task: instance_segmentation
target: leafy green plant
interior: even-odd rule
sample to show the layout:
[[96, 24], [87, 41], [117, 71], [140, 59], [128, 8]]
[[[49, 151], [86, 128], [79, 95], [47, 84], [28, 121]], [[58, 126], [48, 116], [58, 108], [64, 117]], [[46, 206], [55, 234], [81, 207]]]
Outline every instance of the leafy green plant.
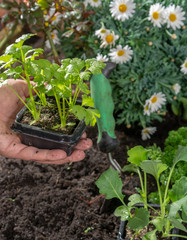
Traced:
[[[1, 70], [2, 72], [0, 76], [2, 82], [6, 84], [6, 78], [12, 77], [15, 79], [20, 78], [27, 82], [29, 88], [30, 100], [29, 104], [25, 103], [23, 99], [12, 89], [32, 114], [34, 121], [39, 121], [41, 106], [45, 106], [49, 104], [46, 100], [46, 96], [52, 96], [55, 98], [60, 118], [60, 128], [63, 128], [66, 124], [66, 119], [70, 113], [74, 114], [80, 120], [84, 119], [86, 124], [94, 125], [96, 122], [96, 117], [100, 117], [98, 110], [93, 109], [94, 104], [93, 100], [89, 95], [90, 92], [86, 83], [85, 80], [89, 80], [91, 74], [99, 74], [106, 64], [100, 62], [95, 59], [82, 60], [78, 58], [68, 59], [62, 60], [61, 65], [54, 63], [53, 64], [49, 61], [45, 59], [37, 59], [38, 56], [43, 53], [43, 49], [34, 49], [30, 46], [24, 45], [24, 42], [34, 35], [32, 34], [26, 34], [17, 39], [15, 43], [7, 47], [4, 54], [0, 58]], [[80, 92], [82, 93], [82, 105], [77, 105], [76, 102]], [[33, 90], [40, 100], [40, 104], [33, 96]], [[34, 84], [31, 83], [31, 76], [33, 79]]]
[[[167, 164], [169, 167], [166, 171], [162, 176], [161, 179], [161, 181], [164, 185], [164, 183], [167, 178], [169, 173], [169, 169], [171, 168], [173, 159], [176, 154], [179, 145], [183, 146], [187, 146], [187, 127], [182, 127], [177, 130], [170, 131], [169, 134], [164, 143], [165, 146], [163, 150], [162, 158], [162, 162]], [[172, 184], [173, 183], [177, 180], [181, 178], [181, 176], [187, 176], [187, 163], [179, 163], [176, 168], [175, 167], [174, 173], [171, 179]]]
[[[131, 195], [128, 200], [128, 204], [125, 203], [124, 198], [125, 196], [122, 192], [123, 184], [118, 172], [110, 168], [102, 174], [96, 182], [98, 188], [101, 193], [106, 195], [106, 199], [117, 198], [121, 201], [122, 205], [116, 208], [115, 213], [114, 211], [115, 216], [120, 217], [122, 221], [128, 221], [127, 227], [135, 231], [134, 235], [138, 234], [143, 228], [151, 223], [155, 227], [152, 231], [145, 234], [143, 240], [149, 239], [156, 240], [156, 233], [161, 233], [162, 237], [178, 236], [187, 239], [186, 236], [171, 234], [171, 229], [175, 227], [187, 233], [187, 230], [183, 224], [186, 223], [187, 189], [187, 178], [183, 177], [174, 184], [171, 189], [169, 189], [170, 181], [173, 171], [178, 163], [182, 161], [187, 162], [187, 146], [180, 146], [173, 162], [164, 192], [164, 194], [161, 193], [160, 184], [160, 175], [167, 169], [167, 165], [158, 160], [148, 160], [148, 151], [141, 146], [136, 146], [128, 151], [128, 156], [129, 165], [124, 166], [123, 170], [124, 172], [128, 171], [137, 173], [139, 177], [141, 188], [138, 193]], [[160, 206], [160, 211], [159, 211], [150, 205], [147, 200], [148, 193], [147, 192], [147, 187], [149, 183], [147, 181], [147, 174], [152, 175], [156, 181], [159, 196]], [[138, 208], [135, 204], [142, 203], [144, 207]], [[151, 215], [148, 210], [150, 208], [156, 213]], [[183, 184], [183, 188], [180, 188], [181, 184]], [[131, 239], [133, 239], [133, 235]]]

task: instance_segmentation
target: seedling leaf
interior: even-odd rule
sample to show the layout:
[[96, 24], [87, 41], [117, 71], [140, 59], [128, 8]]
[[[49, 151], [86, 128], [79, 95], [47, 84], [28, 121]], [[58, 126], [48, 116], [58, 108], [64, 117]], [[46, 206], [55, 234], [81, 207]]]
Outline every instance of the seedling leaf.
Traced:
[[96, 184], [99, 189], [100, 193], [106, 195], [106, 199], [119, 198], [117, 199], [123, 200], [124, 196], [122, 193], [122, 189], [123, 185], [118, 173], [115, 169], [114, 171], [111, 167], [106, 171], [104, 172], [96, 182]]
[[187, 146], [179, 146], [176, 156], [174, 159], [173, 163], [176, 164], [180, 161], [184, 161], [187, 162]]
[[169, 192], [169, 196], [172, 202], [174, 202], [180, 199], [184, 196], [187, 195], [187, 177], [183, 177], [185, 176], [182, 177], [177, 181], [175, 183], [172, 187], [172, 188]]
[[117, 217], [121, 217], [121, 221], [126, 221], [127, 220], [129, 216], [129, 212], [127, 206], [122, 205], [122, 206], [117, 207], [114, 212], [114, 215]]
[[154, 176], [156, 180], [158, 180], [160, 176], [160, 174], [168, 168], [168, 166], [167, 165], [162, 163], [161, 161], [157, 160], [153, 161], [155, 160], [146, 160], [142, 162], [141, 162], [140, 166], [144, 172], [148, 173]]
[[135, 147], [131, 149], [127, 152], [129, 157], [128, 156], [128, 161], [138, 166], [139, 166], [142, 161], [147, 160], [147, 154], [148, 154], [146, 149], [145, 149], [141, 146], [135, 146]]
[[130, 219], [129, 220], [127, 226], [131, 228], [133, 230], [141, 229], [145, 227], [147, 224], [148, 226], [149, 220], [149, 213], [147, 209], [143, 208], [136, 208], [134, 217]]
[[157, 240], [156, 233], [156, 229], [150, 232], [147, 232], [142, 239], [143, 240]]

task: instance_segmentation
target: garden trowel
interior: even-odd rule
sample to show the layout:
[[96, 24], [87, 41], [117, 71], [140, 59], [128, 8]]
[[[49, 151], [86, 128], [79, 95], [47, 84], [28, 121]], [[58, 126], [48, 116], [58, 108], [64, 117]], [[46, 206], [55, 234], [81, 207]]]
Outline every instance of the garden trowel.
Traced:
[[115, 163], [118, 165], [116, 161], [114, 163], [114, 158], [113, 160], [111, 156], [111, 152], [115, 150], [118, 147], [119, 143], [116, 137], [115, 132], [115, 120], [113, 116], [114, 106], [113, 100], [112, 97], [112, 91], [111, 86], [108, 79], [107, 79], [112, 71], [116, 66], [116, 64], [111, 62], [107, 62], [104, 70], [102, 70], [102, 73], [93, 75], [90, 81], [91, 96], [94, 100], [94, 107], [99, 110], [100, 116], [101, 117], [97, 119], [98, 133], [98, 138], [97, 143], [100, 151], [105, 152], [103, 153], [108, 153], [110, 162], [111, 162], [113, 166]]

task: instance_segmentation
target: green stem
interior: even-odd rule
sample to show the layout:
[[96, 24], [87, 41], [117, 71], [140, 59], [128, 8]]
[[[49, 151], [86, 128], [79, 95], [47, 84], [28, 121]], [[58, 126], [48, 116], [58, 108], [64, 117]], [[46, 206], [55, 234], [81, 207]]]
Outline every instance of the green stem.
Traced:
[[145, 199], [145, 207], [147, 210], [147, 175], [145, 171], [144, 174], [144, 189], [145, 193], [144, 191]]
[[55, 91], [53, 89], [53, 91], [56, 101], [59, 114], [61, 123], [61, 128], [63, 128], [66, 124], [65, 120], [62, 115], [62, 111], [61, 107], [60, 102]]
[[165, 212], [165, 206], [163, 206], [162, 197], [160, 186], [158, 179], [156, 179], [157, 185], [159, 196], [160, 201], [161, 213], [162, 218], [164, 218]]
[[139, 169], [137, 170], [138, 172], [139, 177], [142, 190], [143, 193], [145, 193], [143, 182], [143, 181], [140, 170]]
[[33, 95], [32, 90], [32, 86], [30, 82], [29, 75], [27, 73], [27, 68], [25, 62], [25, 60], [22, 48], [20, 48], [21, 55], [23, 67], [24, 67], [24, 70], [26, 78], [25, 79], [28, 85], [29, 94], [31, 103], [31, 112], [34, 119], [35, 120], [37, 121], [39, 119], [39, 115], [37, 111], [36, 106]]
[[169, 186], [172, 174], [175, 167], [175, 164], [174, 164], [171, 169], [169, 174], [166, 186], [165, 191], [164, 198], [163, 202], [164, 200], [164, 204], [165, 204], [167, 197]]
[[140, 104], [144, 107], [144, 105], [140, 99], [137, 93], [136, 97], [137, 95], [137, 99]]
[[73, 105], [75, 105], [79, 94], [80, 92], [80, 90], [77, 86], [74, 96], [73, 101]]
[[162, 82], [158, 81], [158, 83], [170, 89], [171, 89], [171, 86]]
[[48, 38], [49, 42], [51, 46], [52, 54], [53, 52], [55, 62], [58, 64], [60, 64], [59, 57], [55, 46], [53, 41], [51, 37], [51, 35], [49, 31], [49, 29], [47, 29], [46, 32], [46, 34]]
[[150, 205], [148, 204], [146, 205], [160, 216], [160, 212], [158, 211]]
[[63, 100], [63, 118], [66, 119], [65, 112], [66, 114], [65, 107], [65, 98], [63, 98], [62, 102]]
[[183, 238], [187, 239], [187, 236], [175, 234], [168, 234], [163, 237], [176, 237]]
[[32, 112], [30, 108], [29, 107], [25, 102], [18, 94], [11, 86], [7, 84], [8, 88], [9, 86], [10, 88], [21, 101], [28, 109], [31, 113]]

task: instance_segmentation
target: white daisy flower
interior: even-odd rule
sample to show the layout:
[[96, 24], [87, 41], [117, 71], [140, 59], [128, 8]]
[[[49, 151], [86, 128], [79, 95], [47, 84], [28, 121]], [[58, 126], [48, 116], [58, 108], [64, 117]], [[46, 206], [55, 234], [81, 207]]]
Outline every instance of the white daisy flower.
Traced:
[[87, 8], [88, 4], [93, 7], [97, 7], [101, 6], [101, 0], [85, 0], [84, 3], [84, 4]]
[[62, 18], [62, 14], [59, 13], [61, 12], [56, 12], [56, 8], [50, 8], [49, 12], [46, 11], [46, 13], [44, 15], [45, 22], [50, 22], [50, 24], [55, 25], [56, 25], [60, 22]]
[[109, 60], [109, 58], [105, 55], [100, 54], [98, 53], [96, 57], [96, 60], [103, 62], [108, 62]]
[[153, 24], [154, 26], [161, 27], [162, 23], [163, 25], [164, 19], [163, 15], [164, 7], [159, 3], [155, 3], [157, 4], [151, 5], [149, 12], [149, 15], [148, 20], [150, 20]]
[[106, 48], [108, 46], [112, 47], [115, 43], [115, 42], [119, 37], [119, 36], [114, 34], [114, 31], [107, 31], [107, 32], [102, 38], [102, 42], [100, 46], [100, 48]]
[[177, 84], [172, 85], [172, 89], [174, 90], [175, 94], [178, 94], [180, 92], [181, 88], [180, 84], [176, 83]]
[[104, 25], [102, 25], [102, 27], [98, 30], [95, 31], [95, 35], [98, 37], [102, 38], [109, 32], [111, 32], [109, 30], [104, 27]]
[[132, 16], [135, 11], [135, 8], [136, 6], [134, 2], [132, 1], [134, 0], [113, 0], [110, 4], [110, 11], [113, 17], [118, 20], [125, 21], [125, 20], [131, 18], [129, 17], [133, 17]]
[[149, 101], [150, 109], [151, 112], [154, 112], [161, 108], [162, 105], [165, 104], [166, 100], [165, 95], [163, 93], [159, 92], [160, 93], [154, 93], [151, 97]]
[[148, 100], [150, 99], [146, 100], [144, 107], [144, 115], [146, 115], [150, 116], [151, 112], [150, 107], [150, 100]]
[[165, 13], [165, 20], [167, 24], [168, 29], [170, 27], [171, 27], [175, 30], [180, 28], [180, 27], [184, 25], [183, 20], [185, 20], [185, 16], [184, 18], [185, 13], [181, 7], [180, 6], [170, 5], [170, 6], [166, 8]]
[[111, 60], [116, 63], [122, 64], [128, 62], [130, 60], [131, 60], [133, 52], [129, 46], [127, 45], [124, 47], [123, 47], [120, 45], [119, 45], [115, 48], [111, 49], [109, 54], [107, 55], [109, 55]]
[[181, 66], [181, 71], [185, 74], [187, 74], [187, 57], [185, 61]]
[[154, 134], [156, 131], [157, 130], [156, 127], [146, 127], [148, 128], [144, 128], [141, 132], [142, 138], [142, 140], [146, 140], [151, 138], [150, 134], [151, 135]]
[[[58, 32], [59, 31], [55, 30], [51, 32], [51, 39], [52, 39], [54, 44], [57, 45], [61, 44], [60, 43], [60, 39], [58, 37]], [[49, 41], [48, 39], [45, 43], [45, 46], [49, 49], [51, 49], [51, 46]]]

